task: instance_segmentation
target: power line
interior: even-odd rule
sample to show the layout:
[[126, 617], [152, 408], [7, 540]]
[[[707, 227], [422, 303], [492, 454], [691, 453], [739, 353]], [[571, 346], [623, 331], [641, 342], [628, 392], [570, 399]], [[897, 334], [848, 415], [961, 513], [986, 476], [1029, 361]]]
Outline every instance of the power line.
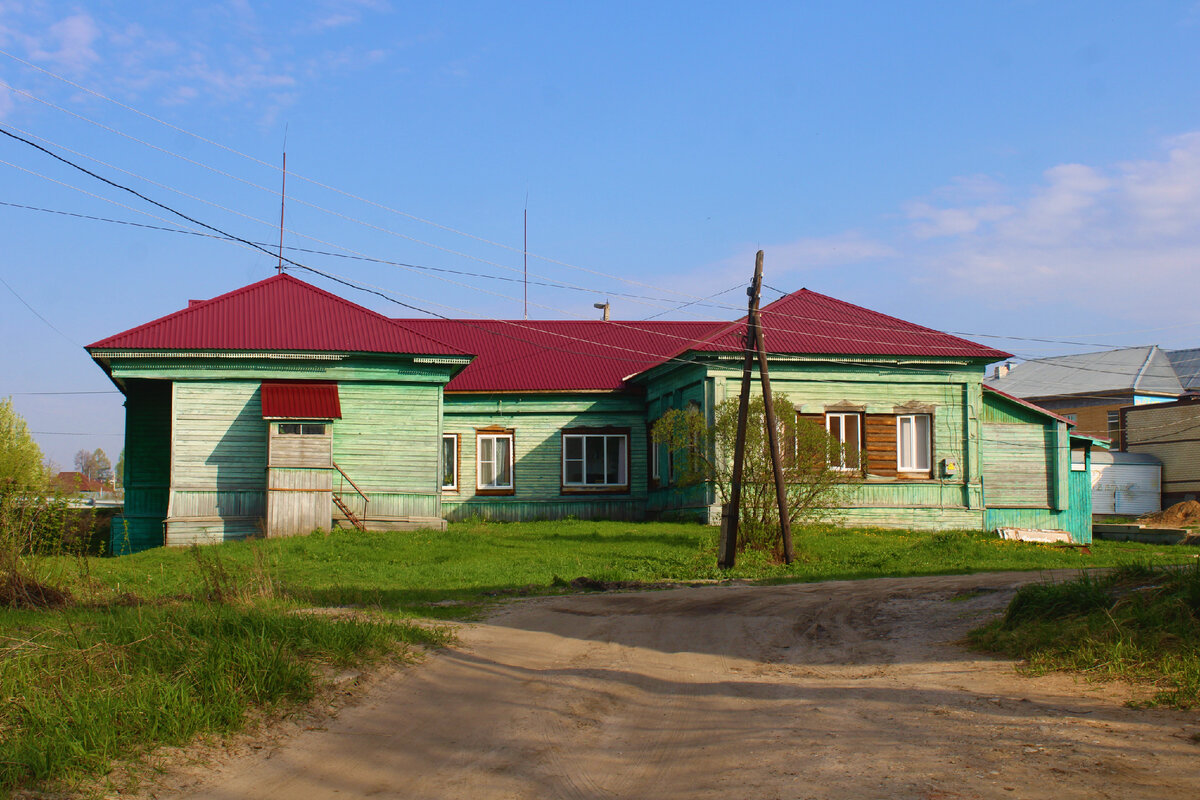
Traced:
[[[0, 54], [69, 85], [154, 122], [275, 171], [280, 167], [244, 153], [234, 148], [168, 122], [12, 54], [0, 48]], [[490, 245], [525, 254], [526, 250], [482, 237], [406, 212], [379, 203], [293, 172], [293, 177], [394, 214]], [[34, 100], [143, 145], [267, 192], [278, 194], [275, 190], [267, 188], [116, 130], [1, 81], [0, 84]], [[520, 270], [416, 239], [295, 198], [295, 201], [360, 224], [456, 255], [515, 272]], [[656, 286], [533, 253], [527, 253], [537, 259], [558, 265], [696, 300], [704, 299], [668, 288]], [[969, 332], [945, 331], [952, 335], [1047, 343], [1096, 346], [1094, 342], [1081, 342], [1033, 337], [1022, 337]], [[826, 323], [858, 325], [862, 323], [843, 323], [822, 319]], [[1188, 323], [1181, 325], [1149, 330], [1158, 330], [1200, 323]], [[1087, 334], [1092, 337], [1118, 334]], [[773, 287], [766, 287], [782, 294], [788, 294]], [[578, 287], [583, 291], [605, 292]], [[736, 305], [722, 307], [737, 309]], [[886, 326], [873, 326], [886, 330]]]
[[0, 277], [0, 282], [32, 313], [45, 324], [57, 333], [64, 339], [75, 347], [79, 347], [79, 345], [47, 319], [23, 298], [4, 278]]
[[[0, 127], [0, 133], [25, 144], [93, 178], [113, 187], [129, 193], [166, 211], [218, 234], [222, 237], [263, 253], [274, 258], [278, 255], [286, 262], [298, 268], [310, 271], [347, 286], [372, 293], [406, 308], [439, 317], [446, 317], [413, 304], [402, 302], [380, 291], [369, 290], [348, 280], [316, 269], [289, 258], [283, 258], [262, 245], [229, 233], [219, 228], [200, 221], [169, 206], [152, 199], [138, 191], [104, 177], [26, 138]], [[854, 339], [849, 337], [809, 332], [810, 335], [842, 342], [859, 342], [875, 344], [874, 340]], [[662, 358], [658, 354], [650, 353], [629, 348], [617, 348], [656, 358]], [[694, 342], [686, 337], [661, 334], [687, 342]], [[554, 332], [551, 334], [578, 341], [587, 341]], [[846, 323], [862, 327], [884, 328], [884, 326], [873, 326], [864, 324]], [[922, 330], [926, 335], [937, 335], [938, 331]], [[797, 315], [780, 314], [785, 317], [804, 318]], [[827, 323], [831, 320], [812, 318], [807, 318]], [[892, 326], [890, 329], [899, 331], [905, 329]], [[667, 359], [678, 360], [678, 354]], [[516, 299], [498, 295], [512, 301]], [[730, 328], [739, 323], [735, 322], [730, 324]], [[449, 281], [459, 285], [457, 281]], [[689, 361], [691, 359], [679, 359]]]
[[[96, 121], [0, 80], [0, 85], [40, 103], [104, 130], [165, 154], [231, 179], [272, 194], [278, 195], [279, 191], [261, 185], [153, 144]], [[460, 257], [515, 272], [523, 272], [517, 268], [465, 253], [379, 226], [298, 198], [292, 197], [293, 201], [350, 222]], [[297, 178], [391, 212], [433, 225], [483, 242], [519, 252], [524, 251], [463, 232], [399, 211], [305, 177], [291, 173]], [[530, 253], [538, 259], [649, 288], [687, 298], [693, 296], [672, 289], [650, 285], [602, 272], [572, 265], [564, 262]], [[133, 111], [155, 121], [275, 170], [280, 168], [240, 152], [130, 108]], [[129, 107], [85, 87], [78, 87], [125, 108]], [[0, 49], [0, 54], [22, 61], [14, 56]], [[61, 76], [42, 70], [55, 77], [65, 81]], [[549, 280], [546, 276], [530, 273], [537, 277]]]

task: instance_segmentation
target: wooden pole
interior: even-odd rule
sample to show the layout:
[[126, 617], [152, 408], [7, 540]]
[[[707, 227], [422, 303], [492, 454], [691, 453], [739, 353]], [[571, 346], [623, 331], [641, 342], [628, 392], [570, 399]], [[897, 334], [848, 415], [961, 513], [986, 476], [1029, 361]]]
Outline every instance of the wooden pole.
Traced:
[[771, 455], [780, 521], [785, 563], [790, 564], [794, 558], [793, 546], [787, 502], [787, 491], [782, 466], [778, 437], [778, 430], [773, 405], [764, 336], [757, 307], [754, 312], [756, 317], [753, 329], [755, 333], [765, 410], [765, 421]]
[[757, 339], [755, 329], [762, 277], [763, 251], [759, 250], [756, 256], [755, 271], [751, 286], [746, 290], [749, 296], [743, 373], [739, 404], [738, 423], [735, 444], [730, 504], [724, 512], [732, 515], [727, 524], [727, 534], [724, 538], [724, 548], [718, 555], [718, 567], [731, 568], [735, 565], [741, 498], [741, 484], [744, 462], [744, 455], [753, 365]]

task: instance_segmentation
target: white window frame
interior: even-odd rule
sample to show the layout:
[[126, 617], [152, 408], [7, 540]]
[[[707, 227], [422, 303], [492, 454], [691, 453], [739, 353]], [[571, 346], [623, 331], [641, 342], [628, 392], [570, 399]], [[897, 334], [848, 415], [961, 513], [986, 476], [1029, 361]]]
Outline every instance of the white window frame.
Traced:
[[443, 481], [446, 473], [445, 456], [445, 441], [453, 441], [454, 445], [452, 449], [454, 461], [453, 470], [453, 484], [447, 484], [443, 483], [440, 488], [444, 491], [448, 491], [457, 492], [459, 488], [460, 464], [460, 438], [458, 433], [443, 433], [442, 439], [443, 443], [442, 456], [442, 467], [441, 471]]
[[[933, 415], [928, 413], [898, 414], [896, 420], [896, 438], [897, 472], [931, 473], [933, 460], [932, 443], [932, 429]], [[902, 436], [903, 420], [907, 419], [911, 421], [912, 430], [916, 430], [916, 418], [925, 418], [925, 451], [927, 459], [927, 463], [923, 465], [917, 464], [905, 464], [905, 443]], [[915, 462], [918, 450], [915, 438], [910, 449]]]
[[[864, 415], [859, 412], [825, 412], [825, 430], [832, 438], [833, 434], [830, 428], [830, 420], [835, 417], [840, 418], [839, 455], [839, 463], [844, 457], [846, 425], [845, 418], [851, 417], [855, 418], [858, 437], [857, 447], [860, 462], [862, 458], [864, 449], [863, 445]], [[830, 468], [841, 472], [852, 473], [861, 472], [861, 463], [848, 466], [841, 463], [830, 464]]]
[[[561, 437], [562, 467], [561, 476], [563, 490], [580, 491], [628, 491], [630, 484], [630, 433], [626, 431], [606, 431], [564, 430]], [[587, 483], [586, 478], [588, 439], [600, 439], [604, 460], [603, 473], [606, 480], [602, 483]], [[608, 442], [611, 438], [622, 441], [623, 468], [619, 468], [618, 472], [624, 472], [624, 480], [617, 483], [607, 482], [608, 468]], [[567, 448], [568, 439], [583, 439], [580, 459], [570, 459], [574, 461], [578, 460], [582, 469], [583, 482], [569, 482], [567, 476]]]
[[[513, 493], [515, 489], [515, 439], [513, 431], [477, 431], [476, 440], [476, 491], [488, 493]], [[503, 439], [508, 440], [508, 473], [509, 481], [506, 485], [497, 483], [483, 484], [481, 480], [483, 466], [481, 442], [490, 439], [493, 443], [492, 453], [496, 453], [495, 442]], [[493, 456], [491, 463], [494, 475], [499, 473], [497, 461]]]

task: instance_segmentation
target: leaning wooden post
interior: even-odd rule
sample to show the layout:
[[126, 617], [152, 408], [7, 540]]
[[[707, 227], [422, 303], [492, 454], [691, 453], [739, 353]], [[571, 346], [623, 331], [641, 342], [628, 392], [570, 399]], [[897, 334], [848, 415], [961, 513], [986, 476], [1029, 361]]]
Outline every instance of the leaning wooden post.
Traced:
[[790, 564], [794, 557], [793, 546], [787, 500], [787, 489], [783, 473], [776, 420], [773, 404], [763, 330], [755, 308], [755, 320], [753, 327], [756, 337], [756, 343], [765, 409], [765, 422], [771, 454], [784, 554], [785, 563]]
[[733, 469], [731, 479], [731, 495], [729, 504], [723, 508], [723, 516], [730, 514], [730, 518], [723, 521], [723, 547], [718, 555], [718, 567], [731, 569], [735, 564], [741, 500], [741, 482], [743, 470], [747, 423], [756, 338], [755, 327], [762, 278], [763, 250], [757, 252], [754, 278], [747, 292], [749, 296], [745, 345], [745, 354], [739, 403], [738, 422], [735, 444]]

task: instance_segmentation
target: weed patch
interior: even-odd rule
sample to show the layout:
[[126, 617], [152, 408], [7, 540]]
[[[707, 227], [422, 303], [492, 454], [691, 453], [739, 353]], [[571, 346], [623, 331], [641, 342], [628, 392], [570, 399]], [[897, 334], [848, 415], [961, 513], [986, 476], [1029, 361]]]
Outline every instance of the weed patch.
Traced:
[[1027, 585], [1017, 592], [1003, 618], [972, 632], [971, 642], [982, 649], [1024, 659], [1032, 671], [1065, 670], [1106, 678], [1153, 684], [1157, 689], [1148, 704], [1190, 708], [1200, 706], [1200, 565], [1195, 564], [1177, 569], [1133, 564], [1100, 576], [1086, 575], [1064, 583]]

